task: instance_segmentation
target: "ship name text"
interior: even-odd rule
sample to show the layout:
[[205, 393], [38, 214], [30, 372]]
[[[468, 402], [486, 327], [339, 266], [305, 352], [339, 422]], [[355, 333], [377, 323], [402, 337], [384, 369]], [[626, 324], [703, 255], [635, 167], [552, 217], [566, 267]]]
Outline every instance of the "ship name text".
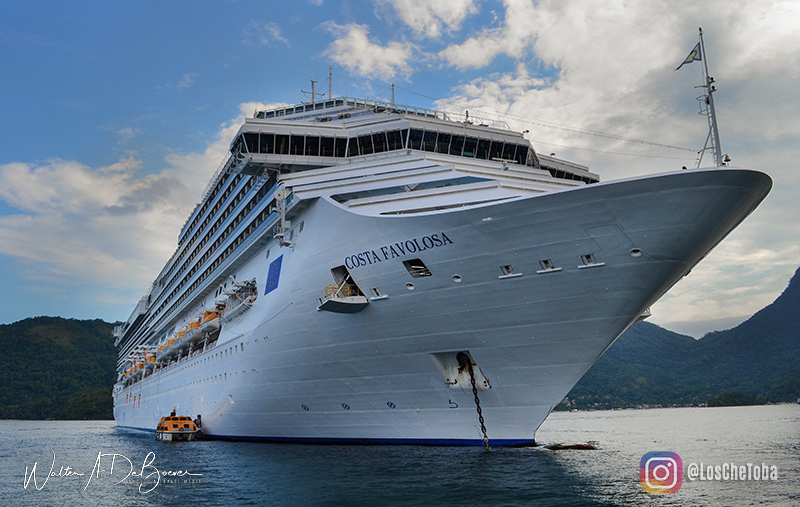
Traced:
[[351, 269], [374, 264], [387, 260], [431, 249], [445, 246], [454, 243], [444, 232], [440, 233], [436, 233], [418, 238], [414, 238], [388, 245], [382, 246], [376, 249], [371, 249], [345, 257], [344, 263], [347, 268]]

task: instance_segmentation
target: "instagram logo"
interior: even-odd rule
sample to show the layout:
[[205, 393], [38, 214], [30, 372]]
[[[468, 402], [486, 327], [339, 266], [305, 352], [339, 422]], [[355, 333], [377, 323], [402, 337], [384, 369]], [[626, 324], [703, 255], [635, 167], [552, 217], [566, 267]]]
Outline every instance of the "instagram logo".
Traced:
[[683, 472], [682, 461], [678, 454], [671, 452], [649, 452], [642, 457], [640, 464], [640, 484], [644, 491], [654, 494], [671, 493], [677, 492], [681, 488]]

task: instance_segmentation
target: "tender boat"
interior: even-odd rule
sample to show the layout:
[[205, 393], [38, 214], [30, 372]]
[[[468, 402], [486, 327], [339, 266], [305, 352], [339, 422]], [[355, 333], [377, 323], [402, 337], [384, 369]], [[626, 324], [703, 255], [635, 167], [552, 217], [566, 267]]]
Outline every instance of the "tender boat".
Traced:
[[192, 419], [187, 416], [183, 416], [169, 415], [161, 418], [156, 429], [156, 436], [157, 440], [168, 441], [191, 441], [196, 439], [198, 429]]

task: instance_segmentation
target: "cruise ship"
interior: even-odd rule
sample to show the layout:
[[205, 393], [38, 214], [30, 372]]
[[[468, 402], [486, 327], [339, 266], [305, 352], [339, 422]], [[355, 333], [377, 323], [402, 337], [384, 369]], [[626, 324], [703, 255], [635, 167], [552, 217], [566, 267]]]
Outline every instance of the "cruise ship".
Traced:
[[178, 247], [125, 323], [113, 330], [120, 351], [113, 409], [118, 426], [154, 431], [161, 417], [171, 412], [202, 417], [204, 436], [212, 438], [315, 443], [398, 443], [476, 445], [533, 445], [537, 428], [599, 357], [632, 324], [649, 316], [649, 307], [684, 276], [757, 207], [771, 189], [771, 179], [762, 172], [723, 165], [603, 182], [587, 167], [536, 152], [529, 140], [500, 121], [342, 96], [260, 111], [244, 121], [223, 161], [178, 236]]

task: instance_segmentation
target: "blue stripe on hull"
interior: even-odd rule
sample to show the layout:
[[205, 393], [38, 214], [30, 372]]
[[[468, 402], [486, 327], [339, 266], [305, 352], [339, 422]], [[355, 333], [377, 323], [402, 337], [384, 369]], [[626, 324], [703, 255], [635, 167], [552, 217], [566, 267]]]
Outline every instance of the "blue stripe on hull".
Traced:
[[[321, 445], [411, 445], [434, 446], [483, 446], [484, 442], [480, 439], [404, 439], [338, 438], [290, 437], [250, 437], [231, 435], [209, 435], [203, 434], [201, 438], [211, 440], [243, 441], [258, 442], [308, 444]], [[490, 445], [497, 447], [531, 447], [536, 446], [535, 440], [513, 439], [490, 439]], [[120, 428], [130, 429], [154, 433], [153, 429], [128, 426], [116, 426]]]

